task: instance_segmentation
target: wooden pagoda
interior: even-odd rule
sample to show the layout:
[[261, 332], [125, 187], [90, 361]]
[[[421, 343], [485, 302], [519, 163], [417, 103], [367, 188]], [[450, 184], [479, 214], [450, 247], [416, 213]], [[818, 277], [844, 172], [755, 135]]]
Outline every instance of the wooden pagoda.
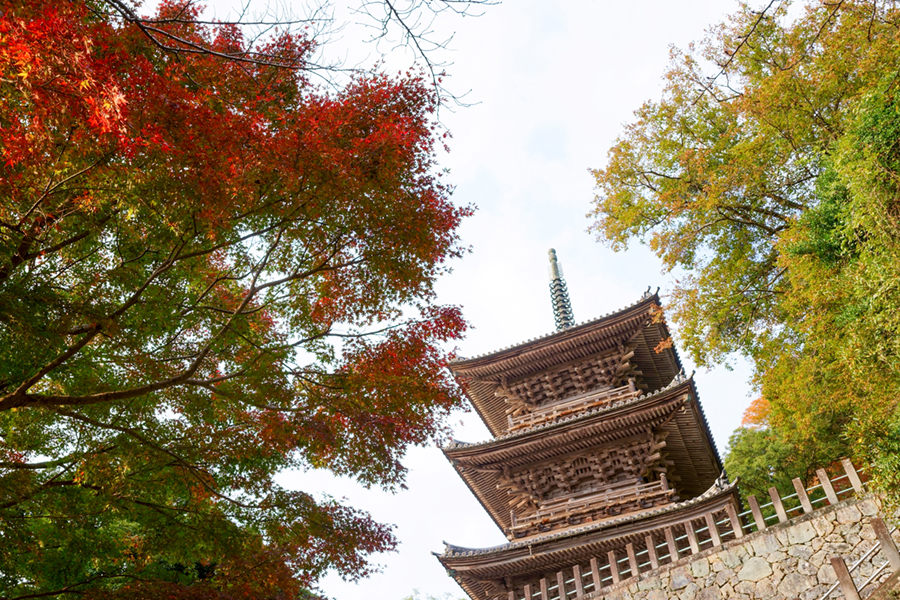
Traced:
[[706, 542], [719, 542], [717, 522], [736, 519], [738, 492], [721, 477], [722, 466], [702, 411], [692, 378], [684, 376], [679, 358], [671, 346], [657, 295], [648, 293], [631, 306], [595, 320], [574, 326], [565, 286], [551, 250], [551, 291], [558, 331], [484, 356], [456, 361], [450, 366], [494, 438], [482, 443], [453, 442], [443, 450], [455, 469], [510, 541], [494, 548], [471, 549], [448, 544], [438, 559], [473, 600], [573, 599], [674, 559]]

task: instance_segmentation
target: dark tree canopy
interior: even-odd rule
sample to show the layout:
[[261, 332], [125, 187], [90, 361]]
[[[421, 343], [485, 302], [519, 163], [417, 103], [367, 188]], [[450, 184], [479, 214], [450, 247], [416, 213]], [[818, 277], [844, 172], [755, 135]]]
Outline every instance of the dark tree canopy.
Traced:
[[433, 286], [451, 258], [461, 255], [456, 228], [471, 209], [451, 204], [449, 187], [436, 174], [435, 90], [426, 76], [359, 73], [341, 90], [313, 85], [307, 65], [316, 41], [298, 33], [280, 33], [251, 46], [239, 26], [205, 23], [191, 3], [163, 2], [156, 16], [135, 22], [133, 8], [116, 0], [83, 2], [13, 1], [0, 10], [0, 539], [0, 597], [11, 599], [73, 593], [106, 597], [297, 598], [328, 568], [354, 579], [369, 573], [368, 554], [394, 548], [390, 527], [335, 501], [280, 487], [273, 477], [285, 468], [326, 468], [390, 490], [402, 485], [404, 449], [442, 436], [442, 416], [461, 403], [460, 393], [446, 371], [447, 343], [460, 337], [466, 326], [457, 308], [436, 305]]

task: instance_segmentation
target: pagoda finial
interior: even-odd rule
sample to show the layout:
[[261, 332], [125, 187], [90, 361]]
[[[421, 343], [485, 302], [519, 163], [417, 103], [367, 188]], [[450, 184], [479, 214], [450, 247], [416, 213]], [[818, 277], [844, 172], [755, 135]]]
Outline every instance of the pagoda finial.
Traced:
[[566, 284], [562, 274], [562, 269], [558, 262], [555, 249], [549, 249], [550, 271], [550, 284], [551, 298], [556, 326], [558, 331], [574, 326], [575, 322]]

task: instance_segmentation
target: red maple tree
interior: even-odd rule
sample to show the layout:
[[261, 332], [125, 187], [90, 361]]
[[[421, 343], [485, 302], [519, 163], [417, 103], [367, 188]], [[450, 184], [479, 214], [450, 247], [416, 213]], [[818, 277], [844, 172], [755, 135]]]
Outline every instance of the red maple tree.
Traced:
[[370, 572], [366, 555], [394, 547], [391, 530], [351, 507], [276, 485], [274, 475], [285, 468], [327, 468], [391, 490], [403, 484], [403, 448], [440, 436], [443, 417], [461, 398], [443, 367], [449, 357], [442, 344], [459, 338], [466, 326], [457, 308], [435, 305], [433, 283], [460, 252], [456, 228], [470, 209], [451, 204], [448, 187], [435, 175], [435, 94], [419, 75], [357, 74], [343, 89], [326, 91], [310, 83], [307, 62], [316, 44], [302, 34], [282, 33], [253, 48], [237, 26], [204, 23], [188, 2], [163, 2], [154, 18], [137, 23], [123, 16], [118, 2], [12, 1], [0, 13], [0, 407], [0, 595], [8, 599], [77, 592], [106, 597], [297, 598], [328, 568], [354, 579]]

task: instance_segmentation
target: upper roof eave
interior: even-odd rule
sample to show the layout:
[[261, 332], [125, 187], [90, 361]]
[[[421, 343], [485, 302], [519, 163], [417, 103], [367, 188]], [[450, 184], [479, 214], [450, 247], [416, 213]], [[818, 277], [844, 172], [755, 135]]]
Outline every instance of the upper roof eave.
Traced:
[[631, 311], [651, 304], [660, 305], [658, 290], [652, 294], [648, 289], [639, 300], [618, 310], [596, 318], [586, 321], [560, 331], [556, 331], [519, 343], [473, 357], [467, 358], [463, 357], [449, 362], [448, 367], [455, 373], [459, 373], [468, 369], [502, 360], [508, 357], [516, 356], [533, 347], [549, 346], [558, 339], [566, 337], [575, 337], [584, 332], [594, 329], [608, 321], [613, 320]]

